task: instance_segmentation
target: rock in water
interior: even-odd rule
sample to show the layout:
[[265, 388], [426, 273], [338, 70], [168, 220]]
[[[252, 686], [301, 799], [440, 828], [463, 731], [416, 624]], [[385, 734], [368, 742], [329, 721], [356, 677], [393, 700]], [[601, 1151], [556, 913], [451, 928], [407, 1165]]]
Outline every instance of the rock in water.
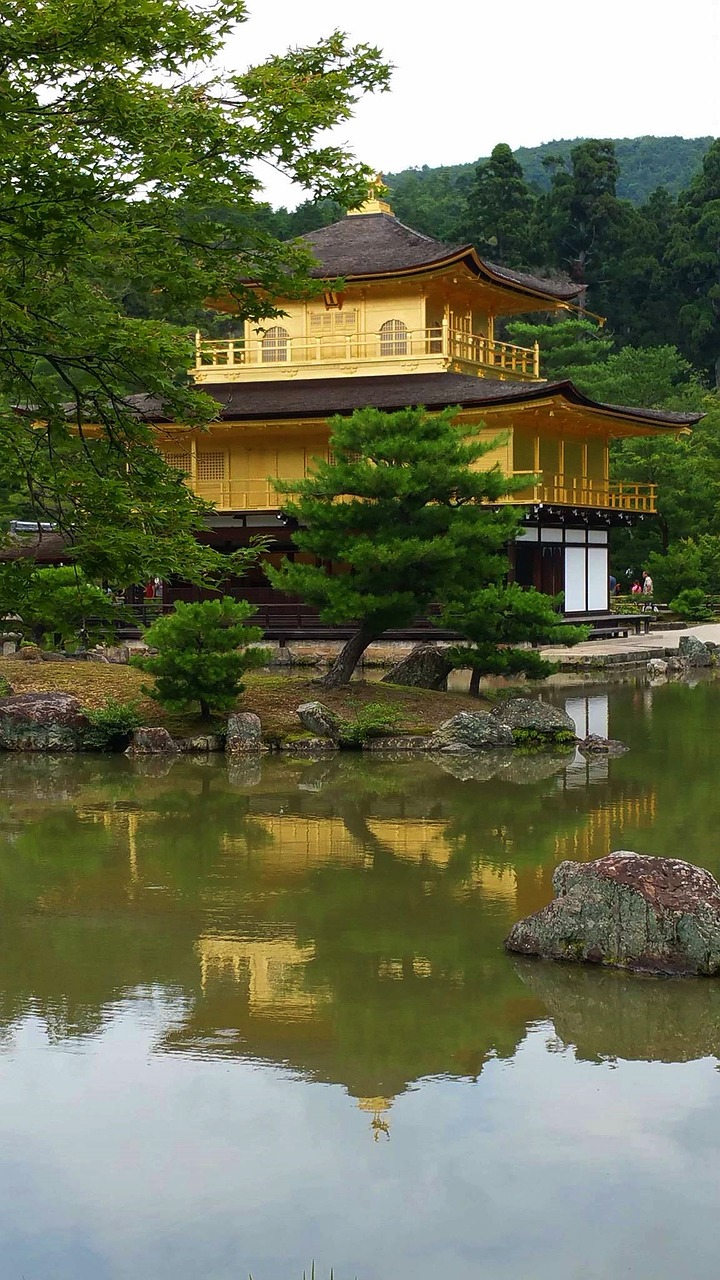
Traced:
[[489, 750], [515, 745], [511, 728], [489, 713], [463, 711], [444, 722], [433, 734], [430, 740], [430, 748], [436, 750], [445, 750], [459, 746], [475, 749]]
[[262, 730], [260, 718], [253, 713], [242, 712], [230, 715], [228, 719], [225, 746], [226, 753], [230, 755], [261, 751], [263, 746], [262, 741]]
[[579, 741], [577, 745], [580, 752], [587, 754], [600, 754], [615, 757], [621, 756], [628, 751], [628, 747], [619, 740], [608, 739], [596, 734], [590, 734], [584, 739]]
[[315, 736], [327, 738], [337, 741], [341, 734], [343, 727], [343, 722], [340, 716], [319, 701], [312, 701], [301, 705], [297, 709], [297, 714], [301, 724], [306, 730]]
[[501, 700], [493, 709], [490, 714], [499, 723], [508, 727], [521, 737], [527, 735], [551, 740], [559, 738], [574, 739], [576, 734], [574, 721], [566, 712], [555, 706], [535, 698], [520, 698]]
[[80, 702], [75, 696], [59, 692], [17, 694], [0, 699], [0, 749], [12, 751], [76, 751], [82, 749], [84, 732], [89, 728], [89, 722]]
[[556, 897], [548, 906], [514, 925], [505, 942], [507, 950], [556, 960], [577, 961], [676, 975], [714, 975], [720, 972], [720, 885], [708, 871], [678, 859], [646, 856], [618, 850], [603, 858], [589, 863], [563, 862], [556, 869], [552, 879]]
[[163, 726], [137, 728], [132, 732], [130, 742], [125, 754], [129, 756], [160, 755], [177, 755], [179, 750], [178, 746], [168, 731]]
[[444, 691], [452, 665], [448, 659], [446, 650], [433, 644], [423, 644], [416, 646], [406, 658], [392, 667], [382, 679], [381, 683], [386, 683]]
[[662, 658], [651, 658], [647, 664], [647, 671], [652, 678], [656, 678], [662, 676], [666, 676], [668, 672], [669, 666], [668, 662]]
[[679, 641], [679, 654], [687, 667], [708, 667], [712, 665], [712, 653], [703, 642], [693, 635], [682, 635]]

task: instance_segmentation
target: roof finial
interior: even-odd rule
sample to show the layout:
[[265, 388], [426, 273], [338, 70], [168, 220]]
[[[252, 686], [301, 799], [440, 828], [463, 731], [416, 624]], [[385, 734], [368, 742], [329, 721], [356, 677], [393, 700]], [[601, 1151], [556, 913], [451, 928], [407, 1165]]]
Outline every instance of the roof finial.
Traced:
[[389, 203], [381, 197], [387, 193], [382, 173], [377, 172], [368, 187], [367, 199], [357, 208], [348, 210], [348, 216], [382, 213], [393, 216], [393, 210]]

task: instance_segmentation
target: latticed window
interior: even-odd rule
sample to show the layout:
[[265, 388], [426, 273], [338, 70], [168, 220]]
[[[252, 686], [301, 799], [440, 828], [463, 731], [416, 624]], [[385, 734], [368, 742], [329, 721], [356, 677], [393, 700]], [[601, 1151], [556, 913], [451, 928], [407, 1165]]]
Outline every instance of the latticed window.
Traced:
[[176, 469], [187, 474], [191, 472], [191, 454], [188, 452], [163, 452], [164, 460], [168, 466]]
[[266, 330], [262, 340], [262, 362], [286, 362], [288, 358], [289, 332], [282, 326], [274, 326]]
[[199, 452], [197, 456], [197, 481], [223, 481], [225, 477], [226, 459], [224, 452]]
[[319, 336], [327, 334], [354, 333], [357, 325], [357, 313], [355, 309], [341, 311], [337, 310], [311, 313], [310, 318], [310, 331], [312, 336]]
[[408, 355], [408, 334], [407, 327], [403, 321], [398, 319], [393, 319], [385, 322], [380, 329], [380, 355]]

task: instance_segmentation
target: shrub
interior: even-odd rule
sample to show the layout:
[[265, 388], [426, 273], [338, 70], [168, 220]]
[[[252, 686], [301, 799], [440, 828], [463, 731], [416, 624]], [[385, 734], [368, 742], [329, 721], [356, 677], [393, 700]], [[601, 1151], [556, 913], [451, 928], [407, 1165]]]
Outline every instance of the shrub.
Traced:
[[371, 739], [384, 736], [396, 730], [401, 722], [402, 716], [398, 708], [388, 704], [372, 702], [358, 709], [353, 720], [347, 721], [343, 725], [340, 737], [340, 745], [347, 747], [361, 746]]
[[100, 586], [88, 580], [75, 565], [36, 568], [16, 581], [14, 590], [3, 603], [11, 611], [19, 616], [19, 626], [25, 637], [41, 647], [89, 645], [111, 637], [114, 633], [115, 625], [125, 611]]
[[671, 610], [684, 620], [697, 622], [711, 620], [714, 616], [706, 594], [701, 588], [684, 588], [670, 603]]
[[269, 659], [269, 650], [253, 647], [262, 637], [261, 628], [243, 625], [255, 610], [249, 602], [226, 597], [198, 603], [177, 602], [174, 613], [158, 618], [145, 632], [145, 641], [158, 652], [154, 655], [133, 658], [131, 662], [154, 677], [154, 685], [142, 689], [170, 710], [183, 711], [199, 703], [201, 715], [207, 719], [211, 712], [230, 712], [243, 688], [241, 677], [246, 671], [264, 665]]
[[121, 702], [111, 697], [107, 699], [102, 707], [88, 710], [86, 714], [90, 723], [90, 728], [85, 732], [83, 744], [85, 749], [106, 752], [123, 750], [127, 745], [132, 731], [140, 726], [142, 720], [135, 702]]

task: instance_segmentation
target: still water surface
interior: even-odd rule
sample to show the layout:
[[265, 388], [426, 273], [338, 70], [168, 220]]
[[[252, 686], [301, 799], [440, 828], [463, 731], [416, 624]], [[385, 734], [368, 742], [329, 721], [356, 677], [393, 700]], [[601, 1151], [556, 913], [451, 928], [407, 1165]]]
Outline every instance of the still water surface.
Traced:
[[4, 757], [0, 762], [0, 1274], [3, 1280], [244, 1280], [297, 1280], [312, 1259], [340, 1280], [559, 1280], [618, 1277], [705, 1280], [717, 1276], [720, 1181], [720, 985], [586, 971], [510, 959], [500, 945], [512, 921], [550, 899], [552, 869], [563, 857], [594, 858], [615, 847], [690, 857], [720, 874], [719, 683], [651, 688], [639, 681], [572, 695], [571, 711], [592, 728], [608, 728], [633, 748], [619, 761], [482, 756], [474, 778], [450, 762], [460, 777], [422, 760], [393, 764], [344, 755], [333, 761], [179, 762]]

